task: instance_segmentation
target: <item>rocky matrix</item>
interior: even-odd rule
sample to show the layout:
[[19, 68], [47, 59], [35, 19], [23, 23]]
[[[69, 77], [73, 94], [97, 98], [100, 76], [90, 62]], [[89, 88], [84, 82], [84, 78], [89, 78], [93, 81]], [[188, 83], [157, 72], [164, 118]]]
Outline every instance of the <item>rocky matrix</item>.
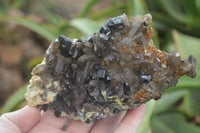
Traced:
[[95, 33], [84, 40], [73, 40], [67, 37], [61, 35], [59, 38], [52, 42], [46, 52], [44, 60], [33, 69], [32, 74], [33, 75], [27, 88], [27, 92], [25, 96], [30, 106], [35, 106], [40, 109], [45, 111], [49, 109], [54, 111], [56, 116], [68, 116], [76, 120], [80, 120], [87, 123], [93, 122], [100, 119], [105, 118], [109, 115], [114, 115], [123, 110], [133, 109], [146, 102], [152, 99], [156, 100], [160, 98], [162, 92], [168, 88], [176, 85], [180, 76], [186, 75], [194, 78], [196, 75], [196, 60], [192, 55], [187, 59], [181, 59], [180, 54], [175, 52], [167, 53], [155, 48], [152, 39], [153, 31], [151, 27], [151, 15], [149, 14], [142, 16], [134, 16], [129, 19], [124, 13], [123, 15], [107, 20], [103, 26]]

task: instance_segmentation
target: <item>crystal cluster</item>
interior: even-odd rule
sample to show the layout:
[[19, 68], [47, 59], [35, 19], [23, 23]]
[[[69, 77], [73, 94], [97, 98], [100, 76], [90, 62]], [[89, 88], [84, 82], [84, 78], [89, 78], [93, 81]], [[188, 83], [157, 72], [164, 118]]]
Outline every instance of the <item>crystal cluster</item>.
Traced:
[[196, 60], [192, 55], [187, 59], [182, 59], [179, 54], [174, 52], [168, 53], [155, 48], [152, 39], [153, 31], [151, 27], [151, 15], [149, 14], [142, 16], [134, 16], [129, 19], [124, 13], [123, 15], [107, 20], [103, 26], [95, 33], [84, 40], [78, 39], [74, 40], [61, 35], [51, 43], [45, 55], [43, 62], [35, 67], [32, 72], [33, 75], [27, 88], [27, 92], [25, 96], [30, 106], [35, 106], [44, 111], [48, 109], [53, 110], [56, 116], [68, 116], [76, 120], [80, 120], [89, 123], [100, 119], [105, 118], [109, 115], [114, 115], [123, 110], [133, 109], [146, 102], [152, 99], [158, 99], [161, 97], [161, 93], [168, 88], [176, 85], [180, 76], [186, 75], [192, 77], [192, 78], [196, 76]]

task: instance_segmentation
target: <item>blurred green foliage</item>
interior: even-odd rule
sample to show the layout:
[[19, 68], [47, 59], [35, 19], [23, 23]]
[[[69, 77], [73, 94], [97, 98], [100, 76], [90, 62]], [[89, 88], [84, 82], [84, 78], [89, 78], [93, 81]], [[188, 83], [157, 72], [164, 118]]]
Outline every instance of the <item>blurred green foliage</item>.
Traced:
[[[112, 6], [107, 9], [103, 9], [98, 12], [92, 12], [93, 7], [101, 1], [99, 0], [89, 0], [84, 9], [79, 13], [79, 17], [72, 20], [68, 20], [52, 11], [47, 10], [43, 10], [42, 17], [46, 18], [47, 22], [42, 24], [39, 24], [27, 17], [14, 17], [6, 16], [6, 11], [12, 8], [21, 10], [25, 10], [24, 6], [28, 5], [28, 1], [24, 0], [16, 0], [10, 2], [4, 1], [0, 6], [0, 26], [11, 22], [22, 26], [34, 32], [48, 40], [51, 41], [61, 34], [74, 38], [83, 38], [97, 30], [104, 21], [110, 17], [114, 17], [123, 13], [125, 13], [129, 16], [136, 15], [142, 15], [146, 13], [151, 13], [153, 17], [153, 25], [157, 34], [154, 35], [154, 43], [163, 50], [169, 51], [173, 51], [175, 50], [181, 53], [182, 57], [186, 58], [191, 54], [197, 58], [197, 62], [200, 63], [200, 1], [198, 0], [125, 0], [124, 4], [119, 4], [117, 0], [111, 0]], [[200, 118], [200, 67], [198, 63], [197, 73], [197, 77], [193, 79], [183, 76], [177, 86], [167, 90], [159, 101], [152, 100], [146, 103], [147, 108], [147, 112], [137, 133], [191, 133], [200, 133], [200, 122], [196, 120]], [[9, 98], [1, 110], [2, 113], [15, 110], [19, 108], [19, 106], [24, 100], [23, 96], [25, 92], [25, 88], [20, 89]], [[34, 60], [30, 63], [34, 66], [42, 60], [41, 58]], [[48, 2], [44, 0], [45, 4], [51, 7], [53, 6], [47, 4]], [[32, 7], [31, 11], [36, 7]]]

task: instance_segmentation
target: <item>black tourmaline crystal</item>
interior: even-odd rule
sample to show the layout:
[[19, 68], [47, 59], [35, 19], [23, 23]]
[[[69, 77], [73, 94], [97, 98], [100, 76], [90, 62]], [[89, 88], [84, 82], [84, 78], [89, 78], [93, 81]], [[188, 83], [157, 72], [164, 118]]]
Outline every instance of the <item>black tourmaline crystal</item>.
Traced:
[[123, 110], [133, 109], [146, 102], [152, 99], [158, 99], [161, 97], [161, 93], [168, 88], [176, 85], [180, 76], [185, 75], [192, 77], [196, 77], [196, 60], [192, 55], [187, 59], [182, 59], [178, 53], [173, 52], [169, 54], [163, 51], [156, 49], [151, 38], [153, 34], [151, 26], [151, 15], [139, 16], [131, 17], [129, 20], [125, 14], [108, 20], [105, 23], [97, 32], [90, 36], [85, 40], [80, 39], [76, 40], [71, 39], [62, 35], [53, 41], [46, 52], [43, 62], [35, 67], [32, 72], [33, 77], [31, 78], [30, 83], [27, 88], [27, 92], [25, 96], [30, 106], [35, 106], [44, 111], [48, 109], [53, 110], [56, 116], [69, 116], [74, 119], [80, 120], [86, 122], [93, 122], [100, 119], [105, 118], [109, 115], [113, 115]]

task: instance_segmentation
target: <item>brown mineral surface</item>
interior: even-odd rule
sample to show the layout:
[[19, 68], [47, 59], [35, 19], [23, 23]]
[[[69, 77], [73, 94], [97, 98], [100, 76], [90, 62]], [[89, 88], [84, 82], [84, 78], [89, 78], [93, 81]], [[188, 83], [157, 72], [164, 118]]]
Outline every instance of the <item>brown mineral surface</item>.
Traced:
[[152, 39], [153, 31], [151, 27], [152, 18], [150, 14], [142, 16], [134, 16], [129, 19], [124, 13], [123, 15], [107, 20], [103, 26], [95, 33], [84, 40], [79, 39], [75, 40], [69, 38], [62, 35], [53, 41], [46, 52], [44, 60], [33, 69], [32, 74], [33, 75], [27, 88], [27, 92], [25, 96], [30, 106], [35, 106], [40, 109], [45, 111], [49, 109], [54, 111], [56, 116], [70, 116], [72, 119], [79, 120], [89, 123], [100, 119], [105, 118], [109, 115], [114, 115], [123, 110], [133, 109], [146, 102], [152, 99], [156, 100], [160, 98], [163, 91], [171, 87], [176, 85], [180, 76], [186, 75], [194, 78], [196, 75], [196, 60], [192, 55], [187, 59], [182, 59], [179, 53], [174, 52], [168, 53], [155, 48]]

